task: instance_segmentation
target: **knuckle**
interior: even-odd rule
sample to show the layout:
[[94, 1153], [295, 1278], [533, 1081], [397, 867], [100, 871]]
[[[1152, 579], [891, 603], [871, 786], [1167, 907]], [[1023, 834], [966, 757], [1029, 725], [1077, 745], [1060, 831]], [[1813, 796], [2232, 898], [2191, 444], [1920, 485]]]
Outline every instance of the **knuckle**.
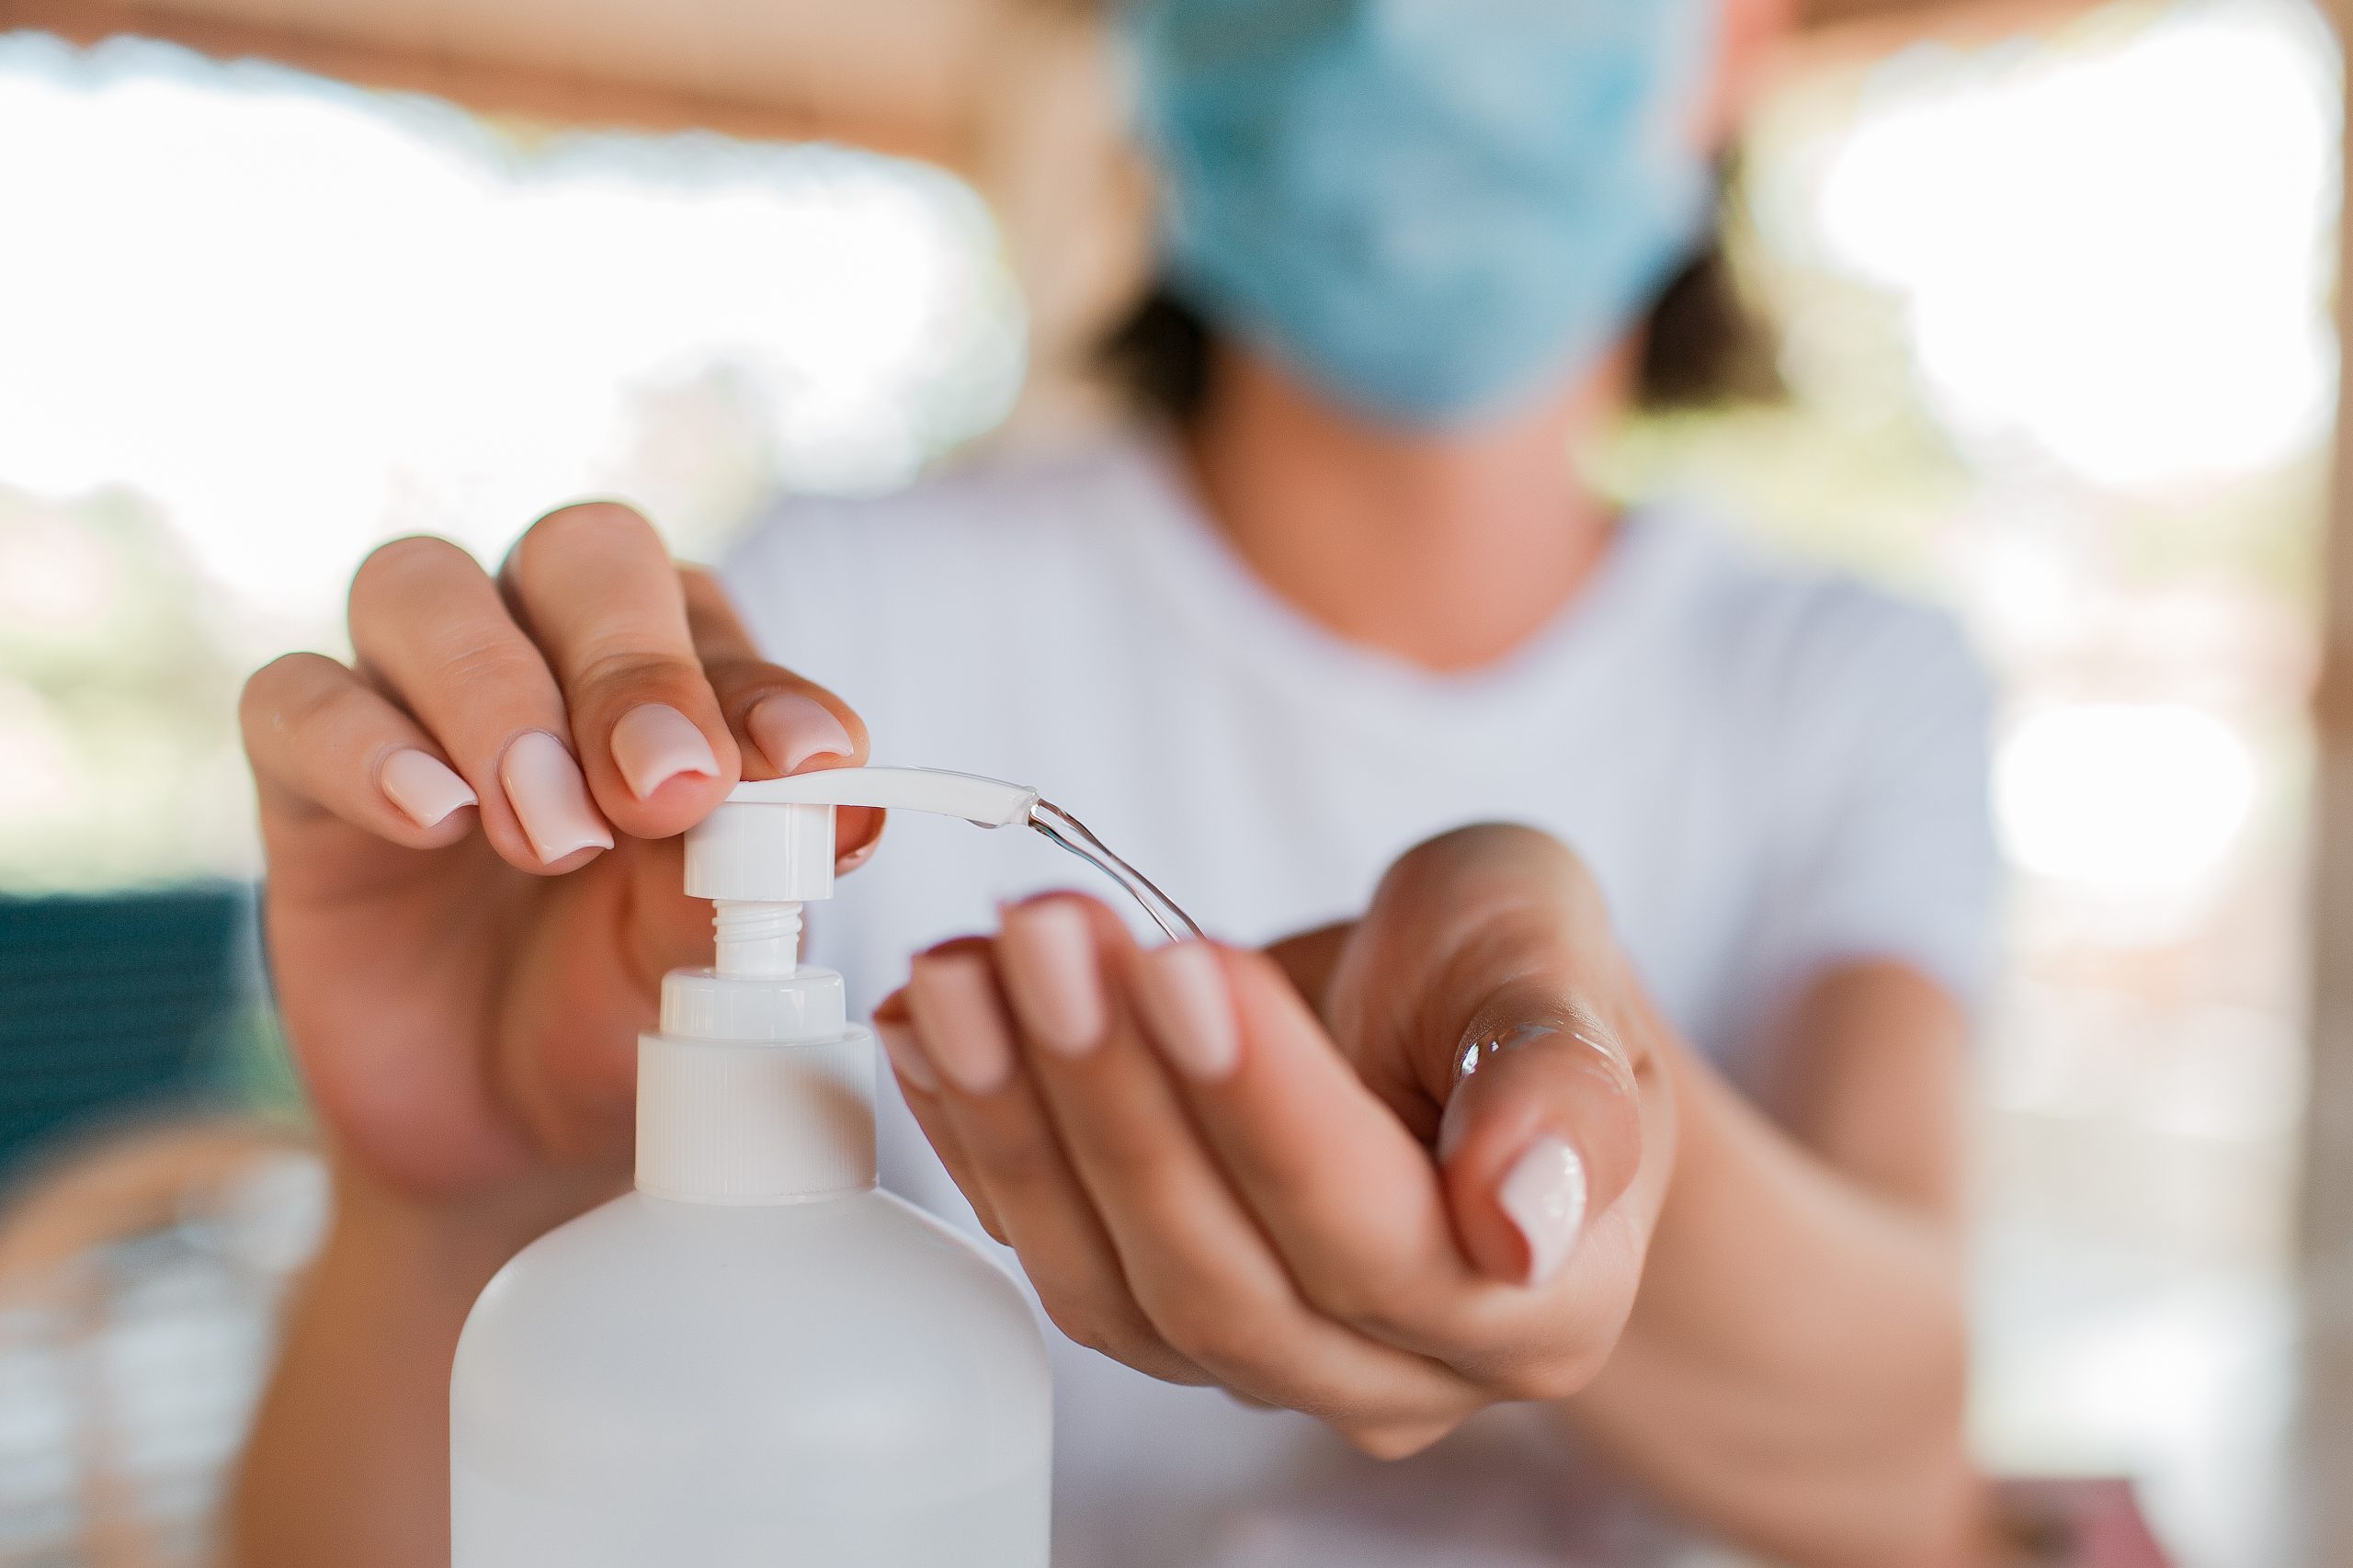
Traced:
[[438, 574], [460, 569], [479, 570], [472, 557], [461, 547], [438, 536], [412, 535], [387, 541], [372, 550], [355, 573], [350, 598], [355, 614], [376, 595]]
[[1366, 1456], [1385, 1462], [1408, 1458], [1427, 1448], [1452, 1428], [1450, 1423], [1423, 1422], [1375, 1422], [1343, 1426], [1337, 1428], [1344, 1439]]
[[304, 664], [318, 655], [292, 652], [275, 658], [250, 674], [241, 688], [240, 709], [250, 717], [283, 698], [301, 676]]
[[1392, 864], [1376, 896], [1376, 903], [1414, 903], [1462, 884], [1462, 879], [1506, 874], [1513, 884], [1530, 889], [1588, 889], [1592, 881], [1588, 867], [1574, 848], [1552, 834], [1529, 825], [1507, 822], [1483, 822], [1453, 828], [1415, 845]]
[[1568, 1399], [1585, 1389], [1597, 1369], [1588, 1358], [1573, 1355], [1546, 1355], [1524, 1361], [1499, 1372], [1493, 1380], [1495, 1392], [1515, 1402], [1547, 1403]]
[[255, 715], [280, 728], [307, 728], [352, 696], [344, 683], [327, 678], [328, 672], [319, 666], [327, 662], [315, 655], [290, 654], [266, 666], [248, 681], [245, 695]]
[[429, 678], [433, 685], [461, 696], [469, 705], [494, 701], [541, 687], [548, 678], [543, 663], [529, 646], [504, 639], [488, 642], [452, 636], [429, 652]]
[[289, 711], [292, 722], [299, 727], [326, 726], [356, 713], [365, 700], [357, 689], [346, 684], [321, 681], [297, 696]]
[[706, 656], [701, 662], [702, 677], [717, 692], [726, 694], [732, 704], [746, 708], [777, 687], [793, 684], [794, 678], [790, 671], [753, 656]]
[[1376, 1338], [1392, 1341], [1410, 1335], [1425, 1317], [1425, 1283], [1419, 1272], [1385, 1262], [1357, 1261], [1340, 1268], [1321, 1270], [1302, 1283], [1312, 1301], [1325, 1314]]
[[1210, 1304], [1200, 1298], [1171, 1300], [1146, 1301], [1142, 1305], [1162, 1339], [1188, 1360], [1225, 1372], [1252, 1368], [1267, 1358], [1268, 1336], [1249, 1327], [1268, 1321], [1267, 1314]]
[[581, 548], [600, 550], [615, 546], [632, 547], [653, 540], [658, 545], [658, 534], [641, 512], [625, 503], [609, 500], [588, 500], [560, 506], [540, 517], [516, 544], [516, 563], [528, 572], [534, 561], [549, 551]]
[[1057, 1152], [1039, 1139], [1014, 1136], [990, 1140], [984, 1150], [975, 1148], [986, 1170], [989, 1187], [1017, 1205], [1025, 1199], [1046, 1200], [1058, 1192], [1068, 1179], [1067, 1169]]
[[1073, 1140], [1079, 1162], [1107, 1189], [1131, 1194], [1134, 1201], [1165, 1211], [1170, 1175], [1166, 1155], [1150, 1147], [1148, 1139], [1097, 1136], [1083, 1142]]
[[1155, 1337], [1141, 1320], [1091, 1296], [1063, 1291], [1050, 1299], [1040, 1295], [1049, 1318], [1066, 1337], [1078, 1346], [1131, 1365], [1151, 1356], [1156, 1348]]
[[672, 693], [689, 683], [701, 684], [700, 675], [677, 658], [633, 648], [617, 648], [591, 653], [571, 676], [575, 707], [630, 699], [654, 693]]
[[238, 710], [240, 723], [248, 738], [266, 729], [281, 729], [301, 722], [316, 710], [323, 696], [333, 689], [333, 683], [322, 678], [333, 663], [315, 653], [295, 653], [278, 656], [249, 676], [240, 692]]
[[1106, 1326], [1093, 1312], [1061, 1299], [1041, 1294], [1041, 1303], [1050, 1320], [1065, 1337], [1080, 1347], [1110, 1355], [1113, 1337]]

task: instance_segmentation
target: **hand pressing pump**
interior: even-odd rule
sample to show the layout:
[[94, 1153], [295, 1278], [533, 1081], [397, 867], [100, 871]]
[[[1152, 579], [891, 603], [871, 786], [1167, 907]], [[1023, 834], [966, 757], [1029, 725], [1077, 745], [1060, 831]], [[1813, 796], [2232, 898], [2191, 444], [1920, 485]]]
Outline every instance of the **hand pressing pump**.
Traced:
[[940, 812], [992, 826], [1033, 824], [1085, 855], [1100, 847], [1030, 790], [958, 774], [878, 768], [835, 770], [743, 786], [687, 839], [686, 891], [716, 903], [716, 964], [665, 978], [658, 1030], [640, 1038], [635, 1190], [550, 1233], [508, 1262], [472, 1307], [457, 1351], [451, 1386], [452, 1568], [1045, 1568], [1048, 1559], [1051, 1398], [1046, 1350], [1020, 1290], [965, 1239], [875, 1186], [873, 1035], [845, 1020], [841, 976], [798, 963], [801, 903], [833, 892], [835, 804]]

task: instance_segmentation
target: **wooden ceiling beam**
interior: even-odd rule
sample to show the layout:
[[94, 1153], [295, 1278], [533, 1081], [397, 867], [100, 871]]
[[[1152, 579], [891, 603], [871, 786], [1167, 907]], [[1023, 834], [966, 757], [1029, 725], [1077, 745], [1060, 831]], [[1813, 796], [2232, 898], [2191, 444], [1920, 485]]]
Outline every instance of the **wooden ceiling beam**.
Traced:
[[1803, 27], [1780, 48], [1779, 73], [1789, 75], [1842, 62], [1869, 62], [1919, 43], [1939, 43], [1957, 48], [1981, 47], [2005, 39], [2051, 32], [2109, 4], [2111, 0], [1810, 0], [1802, 11]]
[[779, 76], [774, 97], [759, 98], [676, 90], [656, 85], [467, 56], [449, 51], [391, 47], [366, 39], [221, 16], [196, 5], [140, 3], [136, 0], [0, 0], [0, 32], [32, 29], [87, 48], [118, 37], [142, 37], [178, 44], [216, 61], [261, 60], [368, 87], [439, 97], [480, 113], [551, 125], [661, 132], [706, 130], [758, 141], [842, 141], [879, 151], [953, 163], [963, 154], [961, 103], [926, 105], [926, 113], [858, 99], [858, 95], [836, 92], [824, 103]]
[[[687, 0], [639, 12], [585, 0], [483, 0], [469, 6], [440, 0], [377, 0], [328, 6], [297, 0], [0, 0], [0, 30], [36, 29], [86, 47], [120, 35], [161, 39], [223, 62], [257, 58], [365, 86], [434, 95], [482, 113], [551, 124], [665, 132], [699, 128], [761, 140], [834, 140], [962, 166], [973, 103], [996, 31], [1017, 12], [1099, 10], [1105, 0], [870, 0], [828, 12], [806, 0], [698, 6]], [[2094, 0], [1803, 0], [1803, 31], [1788, 46], [1786, 68], [1883, 54], [1925, 37], [1963, 42], [2046, 28], [2091, 7]], [[833, 35], [842, 41], [818, 70], [781, 40]], [[599, 53], [585, 58], [573, 45], [581, 31], [599, 34]], [[543, 58], [531, 57], [535, 25], [545, 29]], [[730, 27], [759, 32], [757, 39], [728, 37]]]

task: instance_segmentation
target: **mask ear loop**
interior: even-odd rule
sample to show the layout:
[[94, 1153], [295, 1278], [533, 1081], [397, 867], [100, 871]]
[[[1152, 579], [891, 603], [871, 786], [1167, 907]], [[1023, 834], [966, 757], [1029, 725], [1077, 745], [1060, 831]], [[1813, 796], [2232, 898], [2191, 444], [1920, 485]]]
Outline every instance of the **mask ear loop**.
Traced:
[[1148, 879], [1105, 846], [1089, 829], [1064, 810], [1040, 799], [1029, 809], [1028, 824], [1061, 848], [1093, 866], [1120, 884], [1140, 905], [1171, 941], [1203, 938], [1203, 932], [1188, 915]]

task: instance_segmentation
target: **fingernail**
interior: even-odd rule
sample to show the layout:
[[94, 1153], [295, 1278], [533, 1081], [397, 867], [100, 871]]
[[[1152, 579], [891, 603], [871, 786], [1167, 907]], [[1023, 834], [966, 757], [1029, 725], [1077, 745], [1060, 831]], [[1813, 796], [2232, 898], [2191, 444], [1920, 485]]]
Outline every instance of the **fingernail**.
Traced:
[[713, 750], [700, 730], [679, 710], [665, 704], [649, 703], [631, 709], [615, 724], [610, 742], [611, 753], [625, 780], [640, 801], [647, 800], [665, 783], [686, 773], [716, 778], [719, 768]]
[[940, 1086], [938, 1079], [912, 1028], [905, 1023], [876, 1017], [872, 1025], [893, 1067], [900, 1076], [924, 1094], [937, 1093]]
[[585, 846], [613, 847], [614, 840], [592, 804], [577, 765], [562, 743], [546, 732], [527, 732], [509, 744], [500, 767], [500, 780], [530, 844], [543, 864], [555, 862]]
[[1001, 947], [1007, 987], [1029, 1030], [1044, 1046], [1063, 1055], [1076, 1057], [1099, 1044], [1108, 1024], [1095, 937], [1084, 908], [1069, 899], [1051, 898], [1017, 907], [1006, 915]]
[[819, 756], [829, 756], [846, 758], [852, 755], [856, 746], [845, 725], [826, 706], [803, 693], [778, 692], [760, 700], [750, 711], [745, 723], [765, 756], [782, 774], [790, 775]]
[[1565, 1141], [1548, 1134], [1536, 1140], [1519, 1155], [1497, 1188], [1500, 1205], [1520, 1232], [1530, 1252], [1526, 1284], [1539, 1285], [1556, 1272], [1572, 1252], [1583, 1225], [1587, 1198], [1586, 1173], [1580, 1157]]
[[1239, 1040], [1232, 996], [1220, 956], [1212, 946], [1199, 941], [1180, 941], [1143, 954], [1138, 979], [1139, 1002], [1154, 1040], [1174, 1066], [1188, 1076], [1209, 1083], [1230, 1076], [1239, 1059]]
[[911, 997], [937, 1072], [968, 1094], [983, 1095], [997, 1089], [1010, 1077], [1014, 1061], [1013, 1043], [995, 985], [983, 959], [966, 952], [917, 957], [912, 967]]
[[477, 796], [461, 777], [431, 755], [414, 748], [404, 748], [389, 755], [380, 769], [379, 784], [384, 794], [420, 828], [432, 828], [463, 807], [477, 803]]

